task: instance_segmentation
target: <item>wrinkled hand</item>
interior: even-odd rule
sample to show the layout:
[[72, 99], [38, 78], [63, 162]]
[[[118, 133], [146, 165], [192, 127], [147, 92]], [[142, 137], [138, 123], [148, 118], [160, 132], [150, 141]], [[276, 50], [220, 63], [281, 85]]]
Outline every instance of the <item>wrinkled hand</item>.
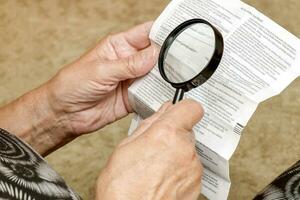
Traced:
[[27, 93], [18, 99], [5, 106], [0, 109], [0, 127], [14, 134], [29, 144], [42, 155], [46, 155], [80, 135], [94, 131], [127, 115], [131, 110], [128, 100], [128, 88], [133, 80], [144, 75], [152, 69], [157, 59], [158, 50], [156, 46], [150, 43], [149, 34], [152, 23], [147, 23], [136, 27], [126, 32], [108, 36], [104, 39], [92, 50], [73, 63], [65, 67], [52, 79], [38, 88]]
[[155, 46], [150, 43], [149, 34], [152, 23], [147, 23], [136, 27], [126, 32], [120, 33], [115, 35], [111, 35], [102, 40], [99, 45], [74, 63], [60, 71], [57, 76], [49, 82], [47, 91], [51, 107], [64, 118], [64, 123], [74, 134], [78, 135], [94, 131], [127, 115], [131, 110], [128, 100], [128, 88], [133, 80], [144, 75], [152, 69], [157, 59], [158, 51]]
[[188, 200], [197, 199], [200, 191], [200, 187], [202, 172], [202, 166], [196, 154], [194, 136], [192, 133], [192, 127], [203, 117], [203, 110], [199, 104], [191, 100], [186, 100], [179, 103], [174, 106], [169, 103], [165, 104], [158, 112], [149, 118], [143, 121], [134, 134], [123, 141], [120, 144], [115, 150], [99, 178], [97, 184], [96, 198], [100, 200], [139, 200], [141, 199], [154, 200], [166, 199], [171, 200]]

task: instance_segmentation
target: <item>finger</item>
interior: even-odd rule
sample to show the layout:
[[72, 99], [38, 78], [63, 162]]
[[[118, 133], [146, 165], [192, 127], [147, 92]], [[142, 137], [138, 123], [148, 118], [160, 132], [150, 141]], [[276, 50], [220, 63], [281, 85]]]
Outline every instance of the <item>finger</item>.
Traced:
[[[126, 84], [127, 88], [128, 88], [134, 83], [136, 79], [135, 78], [133, 79], [129, 79]], [[156, 50], [156, 54], [158, 54], [159, 54], [160, 48], [157, 44], [153, 43], [151, 45], [155, 46], [153, 48], [157, 49]], [[155, 55], [157, 56], [159, 55]]]
[[142, 24], [130, 29], [130, 30], [120, 33], [115, 34], [108, 36], [101, 40], [101, 41], [98, 45], [87, 52], [82, 56], [80, 60], [88, 61], [92, 61], [98, 59], [103, 60], [101, 59], [114, 60], [126, 57], [135, 53], [138, 51], [147, 47], [151, 44], [149, 37], [149, 35], [153, 22], [148, 22], [143, 24]]
[[137, 78], [142, 76], [149, 72], [154, 66], [157, 61], [158, 57], [158, 50], [156, 45], [151, 45], [145, 49], [140, 51], [133, 55], [126, 58], [121, 59], [105, 63], [106, 66], [101, 68], [101, 72], [102, 78], [106, 80], [109, 79], [116, 82]]
[[172, 105], [172, 103], [170, 102], [166, 102], [159, 110], [150, 117], [142, 121], [142, 122], [134, 132], [134, 133], [121, 143], [120, 146], [126, 145], [127, 144], [131, 142], [137, 138], [145, 132], [153, 123], [159, 119], [161, 115], [167, 111]]
[[142, 122], [134, 134], [138, 135], [141, 133], [139, 132], [144, 132], [146, 130], [155, 122], [172, 106], [172, 103], [170, 102], [166, 102], [166, 103], [162, 105], [160, 109], [158, 111], [148, 118], [142, 121]]
[[188, 131], [191, 131], [194, 125], [196, 125], [202, 118], [204, 114], [204, 111], [201, 105], [197, 102], [193, 100], [187, 99], [176, 104], [168, 109], [168, 111], [163, 114], [160, 119], [160, 123], [165, 123], [170, 124], [176, 129], [184, 129]]
[[132, 46], [139, 50], [142, 49], [143, 49], [150, 45], [150, 41], [149, 36], [151, 28], [153, 24], [152, 20], [151, 22], [147, 22], [143, 24], [137, 26], [127, 31], [122, 33], [127, 42]]

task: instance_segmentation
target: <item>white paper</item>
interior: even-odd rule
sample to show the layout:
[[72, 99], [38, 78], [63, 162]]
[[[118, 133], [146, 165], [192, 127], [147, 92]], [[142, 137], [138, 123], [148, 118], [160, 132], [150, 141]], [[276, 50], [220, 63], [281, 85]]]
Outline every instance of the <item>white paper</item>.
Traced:
[[[153, 26], [150, 37], [157, 44], [161, 45], [172, 30], [181, 23], [191, 18], [202, 18], [213, 24], [223, 34], [225, 45], [224, 54], [219, 67], [211, 79], [201, 86], [187, 93], [184, 98], [191, 98], [200, 102], [204, 107], [205, 115], [201, 122], [194, 127], [197, 143], [197, 148], [207, 175], [203, 179], [202, 193], [210, 199], [220, 200], [227, 199], [230, 187], [229, 168], [229, 161], [239, 142], [242, 131], [255, 111], [259, 103], [282, 92], [292, 81], [300, 75], [300, 44], [299, 39], [253, 8], [238, 0], [173, 0], [159, 17]], [[162, 79], [156, 66], [147, 76], [135, 82], [129, 89], [129, 96], [130, 102], [138, 116], [134, 118], [131, 131], [135, 129], [143, 118], [149, 117], [154, 112], [165, 102], [172, 99], [175, 91], [169, 84]], [[218, 183], [214, 186], [212, 179]]]

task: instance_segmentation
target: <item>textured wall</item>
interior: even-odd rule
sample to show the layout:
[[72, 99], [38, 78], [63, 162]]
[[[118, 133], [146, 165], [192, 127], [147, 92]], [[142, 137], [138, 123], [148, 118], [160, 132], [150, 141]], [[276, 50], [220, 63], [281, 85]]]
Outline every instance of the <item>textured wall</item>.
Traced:
[[[59, 68], [72, 61], [95, 44], [100, 39], [107, 34], [124, 30], [136, 24], [149, 20], [155, 19], [167, 4], [168, 0], [153, 0], [149, 1], [133, 0], [77, 0], [47, 0], [43, 1], [37, 0], [0, 0], [0, 106], [44, 82], [54, 75]], [[286, 90], [281, 95], [261, 104], [244, 132], [240, 145], [231, 162], [232, 189], [230, 195], [230, 199], [250, 199], [278, 174], [300, 158], [300, 102], [299, 79]], [[80, 138], [58, 151], [54, 153], [47, 158], [52, 165], [66, 180], [71, 186], [81, 194], [84, 199], [93, 199], [93, 186], [100, 171], [115, 145], [125, 136], [130, 122], [130, 116], [94, 134]], [[259, 9], [296, 35], [300, 37], [300, 0], [248, 0], [247, 2]]]

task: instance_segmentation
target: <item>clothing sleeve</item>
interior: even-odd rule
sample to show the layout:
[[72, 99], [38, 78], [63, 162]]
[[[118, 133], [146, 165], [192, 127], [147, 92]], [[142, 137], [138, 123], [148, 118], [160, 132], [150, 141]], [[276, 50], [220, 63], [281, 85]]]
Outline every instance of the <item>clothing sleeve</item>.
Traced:
[[77, 200], [81, 199], [71, 188], [67, 186], [65, 182], [46, 162], [42, 157], [29, 146], [15, 136], [0, 128], [0, 199], [19, 200], [49, 200], [47, 199], [56, 200]]
[[300, 161], [298, 161], [298, 162], [285, 172], [282, 174], [277, 178], [258, 195], [253, 199], [256, 200], [300, 200]]

